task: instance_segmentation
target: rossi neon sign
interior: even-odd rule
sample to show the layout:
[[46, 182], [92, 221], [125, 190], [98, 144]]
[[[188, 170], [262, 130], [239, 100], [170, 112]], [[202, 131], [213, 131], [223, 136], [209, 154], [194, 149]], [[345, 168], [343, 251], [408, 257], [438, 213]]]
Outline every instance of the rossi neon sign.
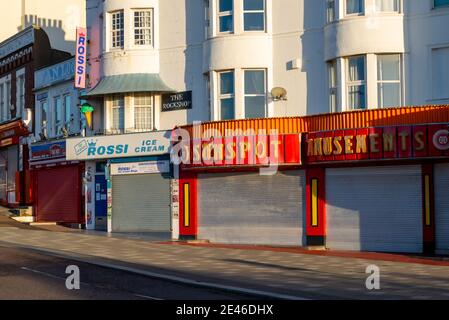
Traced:
[[76, 50], [76, 54], [75, 81], [75, 88], [79, 88], [82, 89], [86, 88], [86, 72], [87, 38], [87, 32], [86, 28], [77, 28]]

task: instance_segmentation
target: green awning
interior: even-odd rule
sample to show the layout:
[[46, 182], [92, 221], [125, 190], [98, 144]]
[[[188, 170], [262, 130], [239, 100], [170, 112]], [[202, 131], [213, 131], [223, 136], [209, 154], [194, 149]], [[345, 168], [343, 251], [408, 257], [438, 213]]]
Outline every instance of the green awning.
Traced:
[[167, 92], [177, 92], [165, 84], [158, 74], [126, 74], [110, 76], [105, 77], [100, 81], [96, 87], [86, 94], [80, 97], [82, 99], [93, 98], [108, 95], [120, 93], [145, 92], [154, 92], [158, 93]]

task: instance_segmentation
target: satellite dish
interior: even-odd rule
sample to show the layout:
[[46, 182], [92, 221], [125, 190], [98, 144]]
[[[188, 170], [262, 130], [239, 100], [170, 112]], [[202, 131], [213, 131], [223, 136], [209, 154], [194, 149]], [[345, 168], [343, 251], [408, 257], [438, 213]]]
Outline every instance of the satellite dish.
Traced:
[[274, 102], [275, 101], [283, 101], [287, 100], [287, 93], [286, 89], [285, 89], [281, 87], [276, 87], [272, 89], [271, 94]]

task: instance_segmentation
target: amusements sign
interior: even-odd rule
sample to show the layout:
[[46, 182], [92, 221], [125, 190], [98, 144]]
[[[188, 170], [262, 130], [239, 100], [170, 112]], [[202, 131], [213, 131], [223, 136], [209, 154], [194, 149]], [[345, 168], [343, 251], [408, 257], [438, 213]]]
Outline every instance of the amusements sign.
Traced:
[[185, 110], [192, 109], [192, 91], [187, 91], [185, 92], [179, 92], [181, 93], [163, 95], [162, 98], [162, 112], [176, 111], [181, 110]]
[[433, 124], [429, 125], [378, 127], [320, 132], [315, 132], [307, 134], [305, 140], [307, 152], [305, 156], [307, 163], [313, 163], [343, 161], [394, 159], [404, 159], [449, 157], [449, 128], [447, 124]]

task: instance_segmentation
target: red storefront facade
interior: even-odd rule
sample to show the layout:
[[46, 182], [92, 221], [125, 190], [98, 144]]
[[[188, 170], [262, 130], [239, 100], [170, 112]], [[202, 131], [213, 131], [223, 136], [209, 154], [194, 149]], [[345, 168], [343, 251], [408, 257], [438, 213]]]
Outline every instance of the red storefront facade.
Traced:
[[[375, 110], [297, 118], [240, 121], [203, 124], [200, 130], [206, 139], [199, 144], [197, 128], [184, 127], [194, 138], [190, 143], [188, 153], [184, 152], [186, 163], [180, 166], [180, 238], [208, 240], [212, 242], [290, 246], [323, 246], [335, 250], [349, 250], [395, 252], [449, 252], [449, 203], [446, 199], [446, 188], [449, 184], [449, 107], [430, 107], [400, 108], [393, 110]], [[274, 142], [263, 135], [226, 135], [232, 130], [240, 129], [244, 132], [278, 129], [279, 139]], [[268, 168], [267, 163], [275, 164], [278, 171], [270, 178], [262, 178], [261, 168]], [[263, 151], [266, 140], [271, 149], [266, 155]], [[225, 138], [217, 139], [221, 134]]]

